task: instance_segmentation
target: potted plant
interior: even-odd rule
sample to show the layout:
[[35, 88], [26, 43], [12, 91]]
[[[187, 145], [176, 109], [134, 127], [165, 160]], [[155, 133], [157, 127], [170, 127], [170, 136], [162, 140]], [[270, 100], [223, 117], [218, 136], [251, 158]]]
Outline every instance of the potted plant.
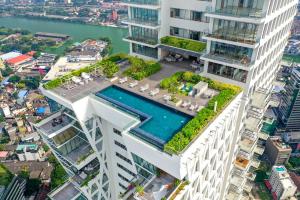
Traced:
[[137, 186], [136, 187], [136, 192], [139, 194], [137, 195], [143, 196], [144, 194], [144, 187], [139, 185]]

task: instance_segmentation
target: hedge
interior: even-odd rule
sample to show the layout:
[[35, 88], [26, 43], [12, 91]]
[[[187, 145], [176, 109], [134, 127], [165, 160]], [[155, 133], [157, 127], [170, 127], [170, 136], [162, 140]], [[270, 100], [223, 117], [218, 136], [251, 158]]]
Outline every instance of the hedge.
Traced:
[[110, 78], [116, 73], [119, 71], [119, 67], [117, 66], [115, 62], [116, 62], [127, 58], [126, 57], [124, 54], [116, 54], [96, 63], [80, 69], [76, 70], [73, 71], [67, 74], [52, 80], [43, 85], [44, 88], [49, 90], [58, 87], [64, 83], [69, 79], [74, 76], [80, 76], [83, 72], [88, 73], [89, 73], [98, 68], [104, 69], [103, 70], [104, 75]]
[[160, 39], [161, 40], [161, 44], [163, 44], [171, 46], [188, 50], [196, 52], [201, 52], [206, 49], [206, 43], [189, 39], [180, 38], [172, 36], [167, 36]]
[[128, 57], [129, 62], [131, 66], [126, 70], [123, 73], [123, 74], [132, 78], [136, 80], [141, 80], [144, 78], [148, 77], [153, 74], [161, 70], [161, 66], [158, 62], [150, 61], [146, 61], [142, 59], [135, 57]]
[[[181, 81], [187, 81], [195, 83], [203, 81], [208, 83], [209, 88], [214, 89], [219, 91], [219, 94], [210, 99], [207, 106], [199, 111], [196, 116], [183, 127], [182, 130], [175, 134], [171, 140], [166, 144], [164, 146], [164, 151], [171, 154], [177, 154], [184, 150], [193, 140], [195, 138], [200, 135], [209, 123], [213, 119], [220, 113], [241, 90], [239, 87], [228, 84], [226, 84], [203, 77], [202, 77], [191, 72], [176, 72], [173, 76], [162, 81], [160, 85], [166, 89], [168, 85], [177, 84]], [[214, 111], [214, 106], [216, 101], [217, 103], [217, 108], [215, 113]]]

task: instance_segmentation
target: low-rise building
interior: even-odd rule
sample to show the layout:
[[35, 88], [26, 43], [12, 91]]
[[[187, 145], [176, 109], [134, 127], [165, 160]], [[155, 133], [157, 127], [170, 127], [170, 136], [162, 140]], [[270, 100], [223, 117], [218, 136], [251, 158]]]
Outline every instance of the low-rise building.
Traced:
[[54, 41], [57, 42], [61, 42], [69, 39], [70, 37], [69, 35], [54, 33], [40, 32], [36, 32], [34, 36], [38, 39], [43, 40], [49, 40], [49, 39]]
[[273, 166], [272, 168], [272, 172], [269, 181], [272, 188], [272, 192], [276, 195], [277, 199], [283, 200], [288, 199], [294, 196], [296, 192], [297, 188], [284, 166]]
[[20, 161], [38, 161], [42, 160], [42, 159], [44, 152], [42, 148], [39, 148], [39, 146], [35, 144], [19, 144], [16, 149], [16, 152], [18, 157]]
[[33, 63], [30, 61], [33, 61], [33, 57], [29, 55], [25, 54], [19, 56], [6, 60], [6, 62], [7, 64], [14, 69], [17, 70], [23, 65], [30, 65]]
[[282, 141], [281, 137], [275, 136], [273, 137], [269, 137], [266, 143], [266, 147], [265, 149], [267, 156], [269, 160], [272, 165], [278, 165], [287, 163], [290, 157], [292, 150], [290, 146]]
[[300, 156], [300, 132], [287, 132], [283, 134], [283, 140], [291, 146], [292, 150], [292, 156]]

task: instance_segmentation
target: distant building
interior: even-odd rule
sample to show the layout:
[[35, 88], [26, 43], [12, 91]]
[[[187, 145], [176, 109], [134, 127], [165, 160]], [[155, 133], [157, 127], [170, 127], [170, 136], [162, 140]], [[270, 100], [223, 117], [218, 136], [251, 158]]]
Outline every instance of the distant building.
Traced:
[[111, 15], [111, 20], [113, 21], [117, 21], [118, 19], [118, 14], [116, 10], [114, 9], [113, 8]]
[[283, 140], [287, 143], [289, 144], [292, 149], [292, 156], [300, 156], [300, 131], [296, 132], [287, 132], [283, 134]]
[[284, 143], [280, 137], [269, 137], [267, 140], [265, 150], [269, 160], [270, 161], [272, 165], [278, 165], [287, 163], [290, 157], [292, 150], [290, 146]]
[[26, 180], [23, 179], [19, 177], [14, 177], [13, 179], [4, 192], [0, 200], [25, 200], [24, 193], [26, 184]]
[[16, 152], [18, 157], [20, 161], [33, 161], [42, 160], [43, 155], [43, 151], [41, 147], [40, 149], [39, 146], [35, 144], [19, 144], [16, 149]]
[[272, 172], [269, 181], [272, 188], [272, 192], [276, 194], [277, 199], [281, 200], [285, 200], [289, 198], [294, 196], [296, 192], [297, 188], [284, 166], [273, 166], [272, 168]]
[[5, 61], [19, 56], [22, 55], [21, 53], [16, 51], [14, 51], [4, 54], [0, 55], [0, 60]]
[[300, 197], [300, 176], [293, 172], [288, 173], [290, 174], [290, 176], [297, 188], [297, 191], [296, 196]]
[[43, 40], [48, 39], [52, 40], [56, 42], [61, 42], [69, 39], [70, 37], [69, 35], [54, 33], [40, 32], [36, 32], [34, 36], [38, 39]]
[[25, 54], [23, 55], [22, 55], [6, 60], [6, 62], [8, 65], [16, 70], [22, 65], [26, 65], [26, 63], [29, 63], [30, 66], [32, 63], [31, 61], [33, 61], [33, 57], [29, 55]]

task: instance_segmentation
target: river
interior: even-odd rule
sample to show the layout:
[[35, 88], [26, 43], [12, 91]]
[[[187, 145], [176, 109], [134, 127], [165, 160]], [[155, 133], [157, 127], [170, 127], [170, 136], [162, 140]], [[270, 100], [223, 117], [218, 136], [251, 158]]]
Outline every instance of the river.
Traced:
[[82, 24], [65, 22], [39, 19], [24, 18], [16, 17], [0, 17], [0, 26], [4, 26], [10, 28], [19, 28], [27, 30], [33, 33], [38, 32], [48, 32], [66, 34], [71, 36], [74, 42], [79, 42], [85, 39], [90, 38], [96, 39], [100, 37], [109, 37], [112, 41], [113, 53], [117, 53], [121, 52], [128, 53], [129, 47], [127, 43], [121, 40], [123, 37], [127, 35], [128, 31], [127, 29], [111, 27], [99, 26]]

